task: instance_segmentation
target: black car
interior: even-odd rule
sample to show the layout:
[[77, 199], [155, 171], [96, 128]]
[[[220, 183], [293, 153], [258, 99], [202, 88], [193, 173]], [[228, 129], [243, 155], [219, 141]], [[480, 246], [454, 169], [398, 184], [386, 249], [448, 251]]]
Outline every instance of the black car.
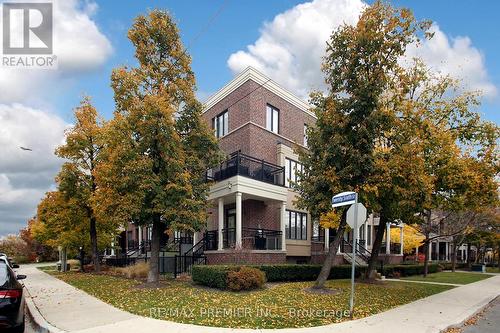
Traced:
[[24, 322], [25, 318], [24, 311], [25, 302], [23, 290], [23, 285], [17, 281], [27, 277], [24, 275], [16, 275], [12, 268], [3, 261], [0, 261], [0, 331], [2, 332], [8, 330], [12, 332], [24, 332]]

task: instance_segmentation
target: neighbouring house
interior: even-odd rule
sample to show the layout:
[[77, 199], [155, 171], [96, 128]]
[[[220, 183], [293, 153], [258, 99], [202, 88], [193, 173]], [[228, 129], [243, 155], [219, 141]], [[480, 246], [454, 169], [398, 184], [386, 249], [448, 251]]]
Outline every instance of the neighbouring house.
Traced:
[[[203, 116], [219, 139], [220, 148], [226, 153], [227, 159], [215, 168], [207, 171], [207, 179], [212, 182], [208, 198], [210, 208], [206, 229], [193, 234], [177, 232], [162, 239], [162, 245], [177, 244], [173, 247], [180, 255], [197, 256], [204, 259], [196, 262], [211, 264], [242, 263], [322, 263], [335, 231], [321, 228], [308, 212], [297, 207], [294, 203], [297, 194], [293, 188], [292, 182], [298, 181], [295, 171], [302, 168], [294, 151], [295, 145], [307, 147], [306, 127], [314, 125], [316, 118], [307, 103], [250, 66], [206, 101]], [[116, 244], [124, 254], [147, 257], [151, 231], [149, 227], [138, 227], [130, 223], [127, 229], [123, 231]], [[381, 257], [386, 263], [399, 263], [403, 260], [402, 236], [403, 224], [388, 224]], [[366, 223], [360, 229], [360, 241], [358, 262], [363, 265], [368, 258], [378, 225], [378, 219], [371, 214]], [[336, 263], [350, 262], [352, 233], [346, 233], [337, 254]], [[401, 229], [400, 239], [390, 240], [390, 228]]]

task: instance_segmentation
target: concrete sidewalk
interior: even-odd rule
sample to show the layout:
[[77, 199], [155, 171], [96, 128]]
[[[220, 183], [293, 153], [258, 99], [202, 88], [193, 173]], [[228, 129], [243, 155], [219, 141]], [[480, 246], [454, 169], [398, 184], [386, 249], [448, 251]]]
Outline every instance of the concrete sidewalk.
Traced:
[[[41, 316], [51, 325], [60, 330], [79, 333], [116, 332], [124, 333], [131, 332], [226, 332], [270, 332], [276, 330], [247, 330], [207, 327], [183, 324], [137, 316], [117, 309], [37, 269], [33, 266], [27, 265], [19, 269], [19, 273], [28, 275], [25, 284], [26, 288], [32, 296], [33, 303], [40, 312]], [[488, 279], [449, 290], [387, 311], [367, 318], [319, 327], [298, 329], [279, 329], [284, 333], [291, 333], [306, 332], [310, 333], [331, 332], [341, 333], [354, 332], [364, 332], [369, 333], [402, 331], [406, 333], [438, 332], [450, 326], [459, 324], [480, 310], [500, 294], [500, 276], [495, 276]]]

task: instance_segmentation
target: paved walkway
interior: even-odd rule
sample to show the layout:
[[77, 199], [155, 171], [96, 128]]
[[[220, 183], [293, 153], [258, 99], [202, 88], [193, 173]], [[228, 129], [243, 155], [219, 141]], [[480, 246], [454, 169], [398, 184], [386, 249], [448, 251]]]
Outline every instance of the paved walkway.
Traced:
[[[115, 332], [119, 333], [138, 332], [190, 332], [202, 333], [209, 332], [270, 332], [274, 330], [240, 330], [221, 328], [215, 328], [181, 324], [137, 316], [117, 309], [29, 265], [20, 268], [19, 273], [29, 275], [25, 282], [25, 286], [33, 298], [33, 302], [47, 322], [61, 330], [80, 333]], [[390, 332], [421, 333], [439, 332], [446, 327], [460, 323], [474, 314], [500, 294], [500, 275], [494, 277], [456, 288], [407, 304], [367, 318], [319, 327], [298, 329], [281, 329], [280, 333], [321, 333], [326, 332], [345, 333], [349, 332], [364, 333]]]
[[418, 283], [421, 284], [430, 284], [445, 285], [449, 286], [460, 287], [464, 285], [462, 284], [445, 283], [439, 282], [422, 281], [414, 280], [398, 279], [386, 278], [385, 281], [398, 282]]

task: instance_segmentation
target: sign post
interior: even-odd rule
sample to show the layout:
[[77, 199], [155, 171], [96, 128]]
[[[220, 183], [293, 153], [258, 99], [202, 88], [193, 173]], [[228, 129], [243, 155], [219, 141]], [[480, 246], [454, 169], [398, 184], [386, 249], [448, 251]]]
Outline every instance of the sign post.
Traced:
[[354, 205], [354, 219], [352, 227], [353, 227], [352, 257], [351, 258], [351, 284], [350, 307], [350, 313], [351, 319], [353, 315], [354, 301], [354, 294], [355, 286], [354, 282], [355, 274], [355, 263], [358, 232], [358, 193], [354, 192], [342, 192], [332, 197], [332, 208], [341, 206], [350, 205]]
[[354, 298], [355, 282], [354, 284], [355, 274], [355, 268], [356, 250], [357, 244], [358, 222], [358, 195], [359, 194], [355, 193], [354, 212], [354, 217], [353, 240], [352, 244], [351, 271], [351, 284], [350, 307], [350, 315], [352, 319], [352, 315], [353, 317]]

